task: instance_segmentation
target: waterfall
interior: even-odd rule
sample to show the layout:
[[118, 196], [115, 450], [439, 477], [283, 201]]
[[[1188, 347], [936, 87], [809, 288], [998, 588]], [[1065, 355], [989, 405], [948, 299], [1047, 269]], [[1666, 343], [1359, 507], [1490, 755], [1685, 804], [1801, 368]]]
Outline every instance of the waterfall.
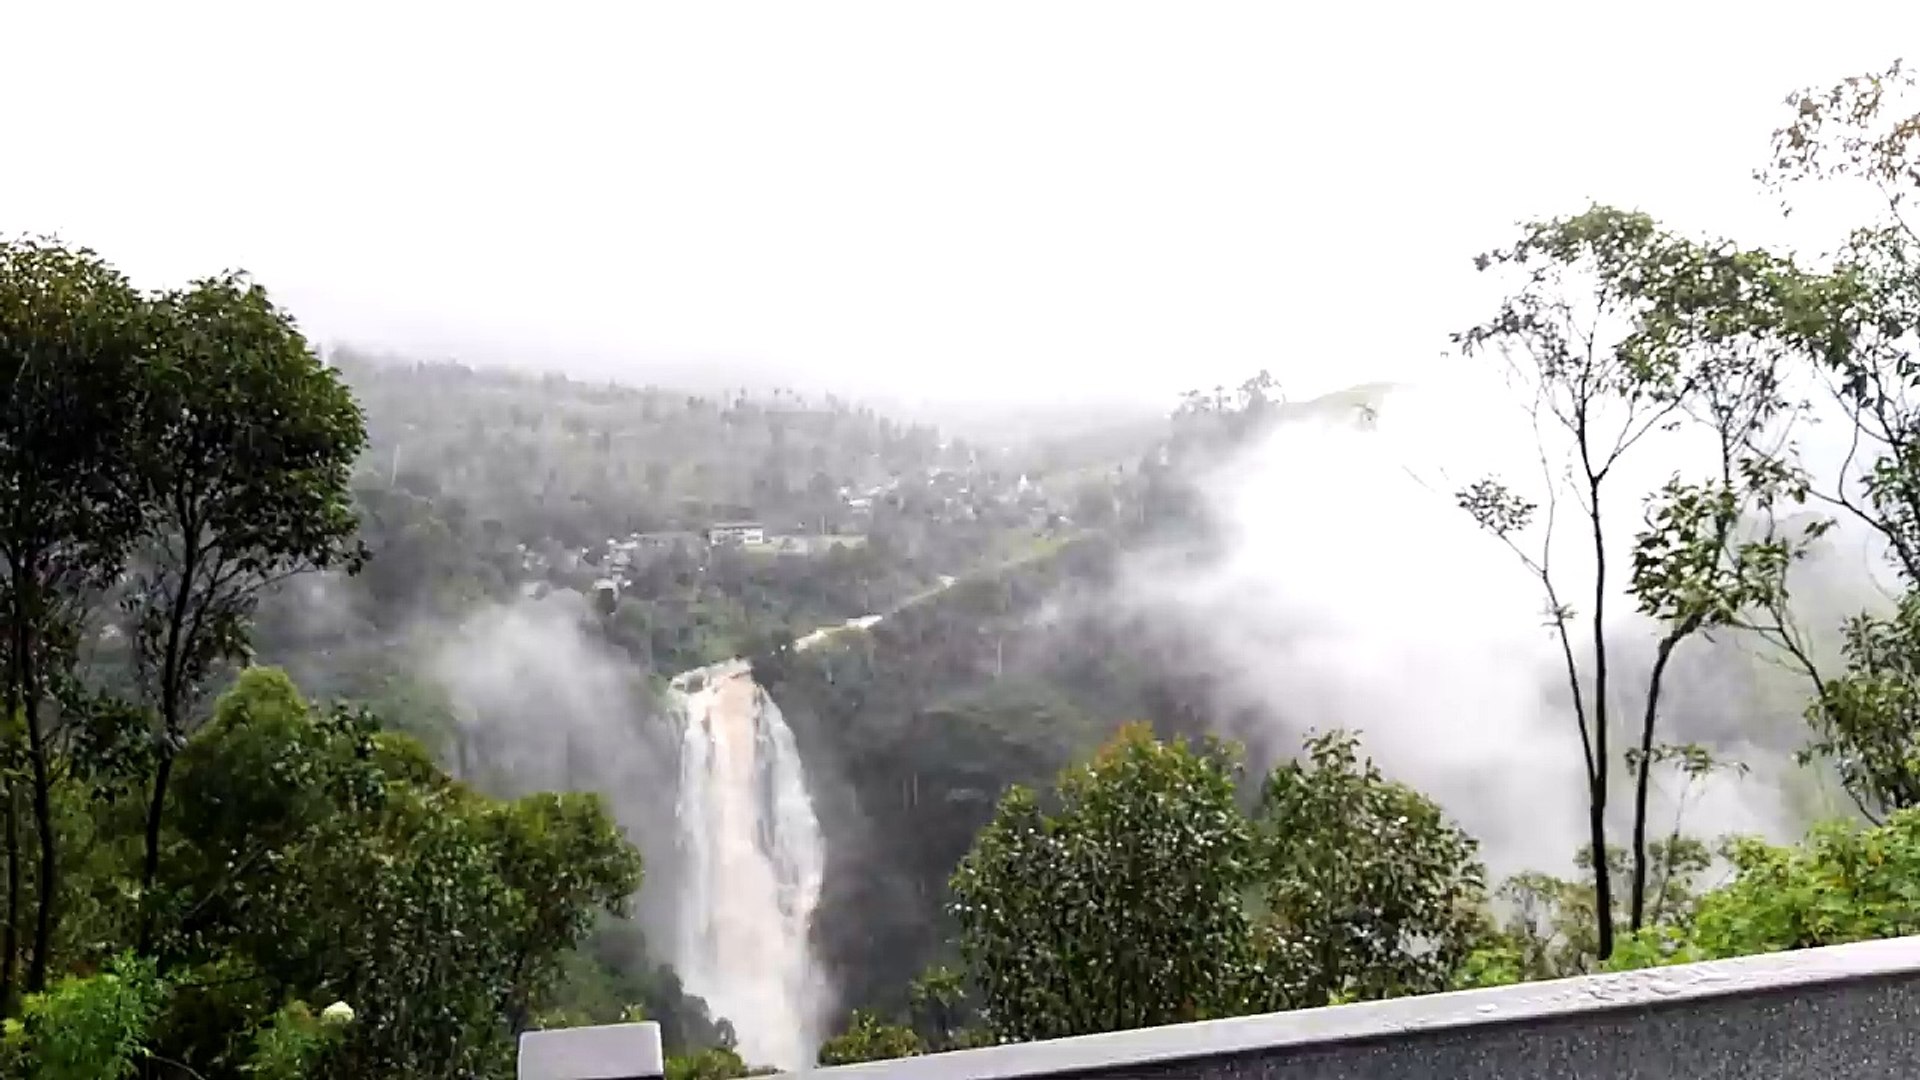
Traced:
[[674, 964], [689, 992], [705, 999], [714, 1015], [732, 1020], [747, 1062], [794, 1070], [813, 1064], [826, 991], [810, 942], [811, 920], [820, 897], [824, 871], [824, 845], [792, 733], [774, 702], [753, 680], [748, 665], [736, 659], [682, 675], [672, 683], [682, 727], [676, 811], [681, 848]]

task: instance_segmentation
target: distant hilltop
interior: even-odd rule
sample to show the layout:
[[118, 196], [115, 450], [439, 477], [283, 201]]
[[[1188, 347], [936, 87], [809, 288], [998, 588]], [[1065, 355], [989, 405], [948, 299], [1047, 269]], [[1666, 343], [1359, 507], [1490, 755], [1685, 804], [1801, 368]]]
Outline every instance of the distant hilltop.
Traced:
[[1363, 384], [1329, 393], [1308, 400], [1282, 402], [1278, 407], [1280, 419], [1287, 420], [1332, 418], [1343, 412], [1360, 412], [1369, 420], [1382, 406], [1386, 398], [1394, 391], [1404, 388], [1404, 384], [1384, 381]]

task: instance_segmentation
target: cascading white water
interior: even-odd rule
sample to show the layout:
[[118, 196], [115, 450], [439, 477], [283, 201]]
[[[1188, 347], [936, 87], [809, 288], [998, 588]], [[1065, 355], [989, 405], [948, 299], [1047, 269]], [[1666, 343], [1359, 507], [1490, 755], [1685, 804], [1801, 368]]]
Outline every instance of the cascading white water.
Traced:
[[792, 733], [774, 702], [753, 680], [748, 665], [736, 660], [691, 672], [673, 680], [682, 725], [677, 810], [682, 857], [677, 885], [678, 932], [673, 962], [689, 992], [705, 999], [713, 1015], [732, 1021], [743, 1057], [750, 1063], [793, 1069], [812, 1064], [826, 989], [808, 936], [824, 875], [824, 844]]

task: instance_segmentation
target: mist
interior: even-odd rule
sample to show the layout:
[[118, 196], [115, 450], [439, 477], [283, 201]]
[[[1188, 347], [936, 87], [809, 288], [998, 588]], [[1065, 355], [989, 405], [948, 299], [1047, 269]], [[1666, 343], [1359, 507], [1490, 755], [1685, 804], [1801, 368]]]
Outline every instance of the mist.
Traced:
[[[102, 251], [142, 284], [163, 287], [234, 265], [255, 273], [316, 338], [640, 383], [777, 385], [889, 400], [1047, 404], [1102, 399], [1157, 402], [1267, 366], [1302, 394], [1418, 369], [1473, 287], [1470, 254], [1504, 238], [1514, 220], [1575, 210], [1589, 199], [1643, 207], [1676, 225], [1767, 242], [1791, 230], [1749, 181], [1787, 91], [1885, 64], [1887, 42], [1911, 38], [1916, 13], [1862, 0], [1789, 24], [1718, 4], [1529, 8], [1485, 1], [1404, 14], [1386, 35], [1363, 10], [1327, 9], [1308, 24], [1288, 8], [1240, 2], [1194, 8], [976, 3], [949, 12], [859, 1], [822, 8], [586, 5], [550, 20], [483, 12], [290, 6], [241, 19], [191, 4], [97, 20], [66, 5], [13, 5], [0, 15], [0, 38], [20, 42], [0, 76], [10, 99], [39, 100], [83, 52], [98, 77], [13, 120], [36, 165], [0, 174], [0, 231], [52, 232]], [[124, 120], [133, 96], [156, 114], [185, 115], [218, 99], [233, 130], [276, 133], [269, 139], [180, 138]], [[1619, 56], [1644, 60], [1635, 79], [1619, 78]]]
[[[1123, 575], [1116, 602], [1193, 641], [1212, 667], [1213, 710], [1266, 761], [1296, 753], [1307, 731], [1353, 729], [1386, 773], [1432, 795], [1480, 841], [1491, 871], [1502, 875], [1527, 868], [1566, 872], [1586, 836], [1583, 758], [1561, 655], [1539, 581], [1453, 502], [1453, 491], [1473, 479], [1496, 474], [1522, 492], [1544, 500], [1541, 445], [1530, 419], [1499, 381], [1456, 370], [1429, 383], [1383, 387], [1301, 419], [1284, 421], [1201, 476], [1199, 487], [1219, 541], [1205, 558], [1159, 548], [1138, 554]], [[1743, 765], [1691, 783], [1657, 772], [1651, 823], [1657, 838], [1672, 825], [1706, 839], [1736, 832], [1790, 840], [1816, 815], [1838, 815], [1842, 802], [1821, 773], [1796, 766], [1791, 753], [1805, 742], [1806, 679], [1773, 662], [1766, 647], [1735, 633], [1684, 642], [1667, 676], [1659, 741], [1699, 741], [1724, 761]], [[1700, 459], [1684, 435], [1675, 434], [1635, 449], [1612, 480], [1606, 544], [1613, 571], [1607, 625], [1612, 658], [1612, 746], [1616, 755], [1635, 743], [1656, 633], [1625, 594], [1627, 557], [1644, 494]], [[1840, 616], [1883, 602], [1860, 529], [1842, 526], [1795, 573], [1796, 607], [1822, 650], [1832, 650]], [[1562, 596], [1584, 614], [1592, 601], [1593, 560], [1583, 512], [1565, 500], [1555, 534], [1553, 573]], [[1615, 842], [1627, 840], [1629, 773], [1616, 762]]]
[[[499, 795], [519, 795], [539, 791], [597, 791], [646, 861], [648, 879], [671, 878], [674, 864], [673, 830], [649, 827], [672, 819], [675, 782], [672, 733], [634, 662], [591, 632], [593, 612], [584, 596], [559, 589], [543, 597], [487, 606], [453, 626], [416, 627], [410, 637], [429, 644], [424, 672], [449, 695], [459, 726], [450, 758], [457, 775]], [[665, 941], [673, 926], [669, 890], [643, 886], [637, 911], [649, 937]]]

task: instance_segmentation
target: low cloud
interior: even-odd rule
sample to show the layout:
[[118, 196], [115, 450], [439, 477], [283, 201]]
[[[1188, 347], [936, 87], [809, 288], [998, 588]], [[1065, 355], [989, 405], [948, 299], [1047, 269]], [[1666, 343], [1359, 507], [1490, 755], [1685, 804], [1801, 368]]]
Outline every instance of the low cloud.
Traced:
[[[1582, 753], [1559, 644], [1549, 629], [1540, 583], [1452, 502], [1455, 487], [1484, 475], [1499, 474], [1524, 492], [1543, 472], [1532, 424], [1491, 388], [1457, 384], [1452, 389], [1384, 388], [1327, 413], [1280, 424], [1202, 478], [1199, 485], [1221, 542], [1206, 559], [1154, 550], [1138, 556], [1121, 577], [1122, 606], [1202, 648], [1216, 715], [1235, 717], [1233, 734], [1267, 759], [1294, 753], [1308, 730], [1355, 730], [1384, 770], [1432, 795], [1482, 842], [1491, 870], [1502, 874], [1529, 867], [1566, 872], [1587, 828]], [[1679, 811], [1689, 834], [1712, 836], [1738, 831], [1790, 838], [1813, 812], [1832, 812], [1817, 775], [1792, 765], [1790, 752], [1803, 741], [1804, 684], [1755, 655], [1748, 642], [1695, 640], [1683, 645], [1668, 679], [1661, 741], [1699, 740], [1720, 756], [1751, 767], [1691, 785], [1663, 777], [1656, 794], [1655, 828], [1664, 831]], [[1654, 634], [1623, 593], [1626, 546], [1640, 523], [1639, 496], [1682, 466], [1690, 450], [1677, 440], [1638, 452], [1640, 473], [1622, 472], [1606, 541], [1614, 571], [1608, 623], [1614, 671], [1613, 744], [1622, 750], [1637, 727]], [[1873, 593], [1857, 552], [1841, 544], [1800, 578], [1829, 624], [1832, 611], [1857, 610]], [[1562, 505], [1554, 567], [1566, 602], [1590, 611], [1593, 576], [1587, 522], [1577, 507]], [[1614, 842], [1626, 842], [1630, 799], [1619, 797]]]

